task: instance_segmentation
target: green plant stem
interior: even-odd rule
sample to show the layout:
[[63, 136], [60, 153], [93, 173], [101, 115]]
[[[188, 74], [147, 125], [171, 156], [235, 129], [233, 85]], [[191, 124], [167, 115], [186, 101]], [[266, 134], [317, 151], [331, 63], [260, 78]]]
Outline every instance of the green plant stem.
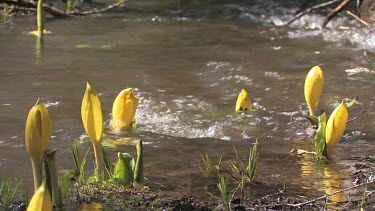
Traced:
[[100, 179], [103, 179], [104, 177], [104, 166], [103, 162], [102, 147], [100, 142], [96, 142], [92, 141], [93, 145], [95, 157], [96, 167], [97, 172], [100, 177]]
[[34, 189], [35, 191], [39, 188], [42, 183], [42, 161], [40, 160], [35, 159], [31, 158], [32, 166], [34, 181]]
[[134, 173], [134, 184], [135, 186], [142, 185], [144, 182], [143, 165], [143, 146], [142, 139], [137, 143], [136, 147], [137, 153], [137, 158]]
[[49, 153], [46, 159], [47, 159], [48, 163], [49, 171], [51, 179], [51, 185], [52, 193], [51, 191], [52, 196], [52, 200], [54, 205], [60, 206], [62, 204], [62, 200], [60, 196], [60, 191], [58, 181], [57, 169], [56, 164], [56, 160], [55, 156], [56, 151]]
[[44, 27], [43, 18], [43, 4], [42, 0], [40, 0], [38, 1], [37, 10], [37, 24], [38, 32], [41, 34], [43, 34]]

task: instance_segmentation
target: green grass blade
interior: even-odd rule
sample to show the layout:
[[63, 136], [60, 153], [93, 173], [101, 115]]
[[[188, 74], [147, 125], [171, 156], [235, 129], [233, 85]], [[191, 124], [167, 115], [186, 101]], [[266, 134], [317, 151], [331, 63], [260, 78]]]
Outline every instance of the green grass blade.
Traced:
[[110, 179], [111, 177], [112, 179], [114, 168], [112, 163], [107, 155], [107, 154], [104, 148], [102, 146], [102, 152], [104, 165], [107, 173]]

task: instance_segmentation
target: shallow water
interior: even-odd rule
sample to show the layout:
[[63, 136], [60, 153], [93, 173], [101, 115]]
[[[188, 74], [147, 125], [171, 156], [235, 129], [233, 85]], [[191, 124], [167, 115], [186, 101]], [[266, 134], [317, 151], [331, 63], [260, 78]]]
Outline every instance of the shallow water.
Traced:
[[[375, 38], [370, 29], [357, 28], [356, 23], [345, 17], [336, 18], [323, 32], [315, 27], [325, 17], [317, 15], [310, 15], [288, 27], [278, 27], [272, 24], [283, 22], [291, 17], [288, 3], [272, 10], [260, 1], [246, 5], [235, 3], [213, 5], [204, 9], [182, 8], [182, 16], [177, 15], [178, 11], [174, 4], [161, 5], [161, 10], [148, 10], [153, 7], [144, 1], [136, 5], [128, 5], [138, 9], [127, 13], [117, 13], [73, 19], [47, 19], [46, 28], [54, 33], [45, 37], [42, 50], [36, 50], [36, 38], [25, 33], [34, 29], [35, 17], [14, 17], [11, 25], [0, 25], [0, 165], [3, 170], [2, 177], [8, 176], [19, 178], [25, 175], [25, 188], [32, 188], [31, 167], [24, 144], [24, 129], [27, 113], [39, 97], [47, 105], [51, 115], [54, 130], [50, 148], [59, 149], [58, 160], [61, 169], [72, 169], [73, 165], [69, 150], [69, 143], [84, 134], [80, 116], [80, 107], [85, 87], [86, 80], [90, 80], [100, 93], [104, 118], [109, 121], [113, 100], [123, 88], [132, 87], [140, 100], [136, 115], [137, 132], [114, 135], [107, 129], [106, 137], [117, 141], [103, 141], [113, 161], [117, 151], [134, 151], [134, 147], [127, 145], [124, 137], [143, 138], [145, 145], [145, 174], [151, 187], [159, 188], [170, 194], [202, 193], [206, 184], [215, 189], [216, 181], [207, 181], [200, 170], [202, 166], [200, 155], [208, 152], [216, 161], [222, 155], [226, 161], [234, 158], [233, 145], [237, 148], [241, 156], [245, 156], [257, 138], [262, 149], [261, 159], [256, 181], [266, 185], [271, 190], [281, 187], [285, 183], [295, 194], [307, 197], [317, 196], [350, 186], [354, 162], [366, 161], [366, 155], [371, 155], [375, 147], [372, 130], [375, 126], [372, 109], [375, 101], [373, 93], [375, 66], [374, 60]], [[308, 114], [303, 94], [304, 79], [309, 69], [320, 64], [325, 74], [325, 86], [319, 107], [330, 113], [340, 101], [358, 97], [360, 102], [349, 111], [351, 119], [364, 110], [368, 112], [349, 124], [344, 137], [335, 151], [334, 159], [318, 166], [310, 156], [292, 156], [288, 153], [293, 147], [312, 150], [312, 138], [307, 129], [309, 125], [303, 116]], [[235, 100], [243, 87], [247, 90], [257, 111], [239, 115], [234, 112]], [[335, 195], [334, 201], [345, 201], [345, 195]], [[81, 142], [82, 152], [91, 145], [87, 142]], [[89, 162], [87, 172], [91, 172], [93, 164]]]

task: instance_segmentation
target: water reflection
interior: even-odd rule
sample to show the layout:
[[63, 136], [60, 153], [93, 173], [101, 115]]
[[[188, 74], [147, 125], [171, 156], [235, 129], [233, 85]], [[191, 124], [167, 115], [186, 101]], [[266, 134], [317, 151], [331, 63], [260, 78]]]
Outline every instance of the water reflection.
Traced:
[[102, 204], [98, 203], [94, 203], [96, 202], [89, 204], [83, 204], [81, 207], [81, 211], [96, 211], [103, 210], [103, 208]]
[[[311, 154], [302, 154], [300, 158], [297, 162], [301, 168], [301, 172], [302, 182], [301, 186], [303, 189], [310, 190], [314, 188], [318, 190], [322, 190], [326, 195], [331, 194], [342, 189], [342, 186], [344, 182], [344, 178], [342, 174], [338, 168], [332, 163], [328, 161], [323, 160], [319, 162], [316, 161], [315, 155]], [[345, 196], [344, 192], [340, 192], [328, 197], [328, 204], [336, 204], [345, 200]]]
[[37, 64], [37, 65], [42, 63], [43, 44], [43, 37], [44, 37], [43, 33], [39, 33], [41, 34], [38, 36], [36, 36], [35, 54], [36, 57], [35, 58], [35, 64]]

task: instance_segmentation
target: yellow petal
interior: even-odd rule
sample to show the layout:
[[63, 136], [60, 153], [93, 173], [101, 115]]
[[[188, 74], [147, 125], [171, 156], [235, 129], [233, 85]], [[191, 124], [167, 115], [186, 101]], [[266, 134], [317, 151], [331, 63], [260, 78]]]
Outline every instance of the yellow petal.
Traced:
[[49, 192], [45, 182], [43, 182], [41, 186], [35, 192], [28, 206], [27, 211], [52, 211], [52, 201], [51, 197], [50, 192]]
[[309, 112], [311, 116], [315, 116], [315, 111], [318, 107], [321, 94], [323, 89], [324, 83], [324, 75], [322, 69], [318, 66], [314, 66], [309, 72], [306, 77], [304, 87], [304, 91], [305, 99], [309, 109]]
[[117, 130], [121, 131], [125, 129], [130, 126], [134, 118], [138, 104], [138, 98], [133, 94], [132, 89], [133, 88], [127, 88], [129, 89], [125, 89], [119, 93], [115, 100], [113, 104], [112, 111], [112, 118], [111, 125]]
[[242, 89], [242, 90], [237, 99], [235, 111], [237, 112], [249, 110], [252, 110], [252, 104], [250, 98], [249, 98], [247, 93], [245, 89]]
[[343, 101], [342, 102], [332, 113], [328, 120], [326, 128], [326, 141], [329, 154], [333, 151], [333, 148], [337, 145], [345, 131], [348, 117], [348, 111]]
[[46, 107], [38, 100], [35, 106], [33, 106], [29, 112], [26, 124], [25, 131], [25, 137], [26, 147], [30, 155], [33, 159], [40, 160], [42, 159], [43, 154], [48, 148], [50, 144], [50, 140], [52, 133], [52, 124], [49, 113]]
[[103, 121], [101, 105], [100, 100], [98, 94], [96, 90], [91, 84], [88, 80], [87, 84], [81, 107], [81, 115], [83, 124], [86, 132], [91, 140], [96, 142], [100, 142], [103, 132]]

